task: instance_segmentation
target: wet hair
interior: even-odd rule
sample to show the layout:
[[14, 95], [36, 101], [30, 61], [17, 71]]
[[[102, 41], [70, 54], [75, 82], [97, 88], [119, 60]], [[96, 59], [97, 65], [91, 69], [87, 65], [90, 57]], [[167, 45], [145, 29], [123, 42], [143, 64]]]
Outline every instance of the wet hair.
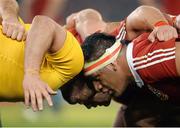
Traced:
[[114, 36], [108, 35], [104, 33], [95, 33], [91, 35], [86, 38], [82, 46], [82, 48], [85, 60], [86, 61], [88, 62], [91, 61], [98, 59], [100, 57], [105, 53], [106, 49], [110, 47], [115, 43], [116, 39]]

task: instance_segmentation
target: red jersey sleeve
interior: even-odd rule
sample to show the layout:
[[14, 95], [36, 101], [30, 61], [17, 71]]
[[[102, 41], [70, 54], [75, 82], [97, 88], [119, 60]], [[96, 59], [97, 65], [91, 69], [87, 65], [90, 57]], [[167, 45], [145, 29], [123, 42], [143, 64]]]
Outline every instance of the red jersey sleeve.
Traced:
[[75, 29], [76, 28], [72, 28], [67, 30], [70, 32], [71, 32], [81, 45], [83, 42], [80, 35], [79, 34]]

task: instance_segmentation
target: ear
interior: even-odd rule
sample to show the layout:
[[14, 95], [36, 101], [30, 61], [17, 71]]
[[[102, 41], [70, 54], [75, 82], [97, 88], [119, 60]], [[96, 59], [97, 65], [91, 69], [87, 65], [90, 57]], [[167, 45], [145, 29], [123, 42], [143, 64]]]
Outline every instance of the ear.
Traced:
[[115, 71], [116, 72], [118, 68], [118, 64], [116, 60], [115, 61], [108, 65], [107, 68], [112, 71]]

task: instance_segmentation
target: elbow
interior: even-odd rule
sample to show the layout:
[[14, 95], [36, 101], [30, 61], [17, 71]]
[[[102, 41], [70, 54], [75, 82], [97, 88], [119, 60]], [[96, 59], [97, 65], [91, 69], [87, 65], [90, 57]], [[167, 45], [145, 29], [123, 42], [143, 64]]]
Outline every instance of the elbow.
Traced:
[[141, 11], [154, 8], [156, 7], [146, 5], [142, 5], [138, 7], [137, 10], [141, 10]]
[[41, 15], [38, 15], [33, 18], [33, 23], [45, 24], [49, 24], [51, 21], [51, 19], [49, 17]]
[[136, 12], [142, 14], [140, 15], [145, 14], [151, 12], [155, 12], [160, 11], [160, 10], [152, 6], [144, 5], [139, 6], [136, 10]]
[[54, 31], [55, 27], [54, 21], [50, 18], [48, 16], [38, 15], [34, 17], [32, 23], [33, 24], [35, 24], [40, 27], [47, 28], [50, 30]]
[[86, 9], [80, 12], [79, 15], [80, 18], [85, 20], [90, 19], [97, 19], [102, 20], [102, 17], [100, 13], [96, 10], [89, 8], [87, 9]]

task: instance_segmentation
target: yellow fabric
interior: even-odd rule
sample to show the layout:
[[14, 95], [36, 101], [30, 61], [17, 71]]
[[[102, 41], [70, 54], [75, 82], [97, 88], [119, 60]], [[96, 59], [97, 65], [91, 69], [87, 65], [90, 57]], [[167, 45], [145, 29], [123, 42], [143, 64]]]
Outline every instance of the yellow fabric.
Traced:
[[[56, 53], [50, 54], [46, 54], [43, 60], [43, 62], [41, 66], [41, 78], [47, 83], [48, 83], [51, 88], [56, 89], [57, 89], [80, 72], [82, 68], [84, 63], [83, 54], [79, 44], [77, 41], [70, 32], [67, 32], [66, 39], [63, 47]], [[3, 35], [1, 30], [0, 35], [0, 98], [9, 98], [7, 99], [22, 98], [23, 96], [23, 90], [22, 85], [24, 70], [24, 53], [25, 43], [10, 39]], [[26, 30], [29, 30], [30, 26], [29, 24], [25, 24]]]

